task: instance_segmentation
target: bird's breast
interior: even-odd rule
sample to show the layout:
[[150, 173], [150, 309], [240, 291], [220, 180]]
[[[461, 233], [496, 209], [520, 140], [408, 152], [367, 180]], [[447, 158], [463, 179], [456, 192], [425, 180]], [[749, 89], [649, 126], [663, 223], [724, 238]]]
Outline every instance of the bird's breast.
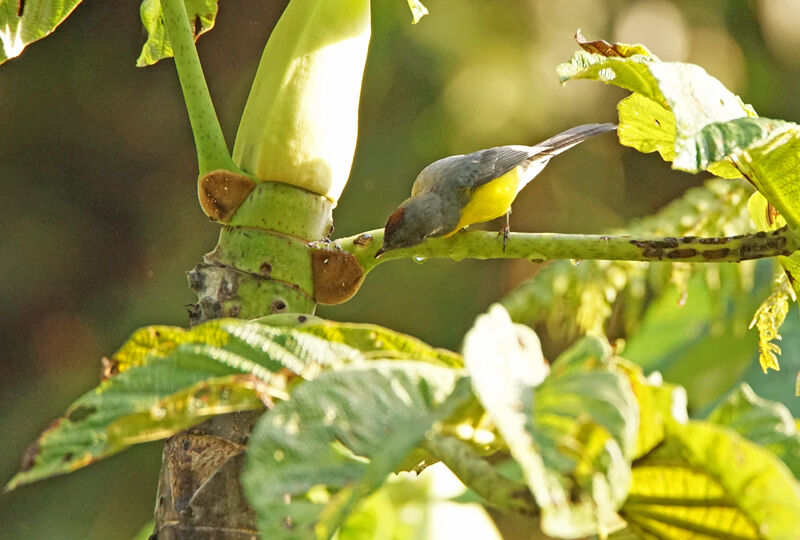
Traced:
[[505, 174], [488, 182], [472, 191], [470, 199], [462, 210], [460, 219], [455, 232], [471, 224], [488, 221], [506, 214], [517, 194], [520, 181], [519, 168], [515, 168]]

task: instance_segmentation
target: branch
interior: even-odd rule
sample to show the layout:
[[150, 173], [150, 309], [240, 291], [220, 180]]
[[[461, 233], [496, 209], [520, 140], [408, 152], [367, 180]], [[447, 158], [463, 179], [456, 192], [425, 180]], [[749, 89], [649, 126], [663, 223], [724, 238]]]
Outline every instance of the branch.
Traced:
[[488, 259], [527, 259], [537, 262], [553, 259], [653, 261], [688, 262], [735, 262], [790, 254], [800, 248], [800, 243], [785, 227], [778, 230], [725, 237], [665, 237], [659, 238], [635, 236], [540, 233], [511, 233], [504, 251], [502, 235], [486, 231], [473, 231], [461, 232], [449, 238], [430, 238], [418, 246], [385, 252], [378, 260], [373, 257], [383, 241], [383, 230], [379, 229], [337, 240], [336, 245], [356, 257], [366, 273], [383, 262], [405, 258], [413, 258], [419, 261], [431, 258], [450, 258], [458, 261], [465, 258]]
[[450, 436], [439, 436], [427, 441], [423, 444], [424, 448], [445, 464], [463, 483], [488, 502], [492, 507], [535, 517], [538, 513], [538, 508], [530, 491], [524, 483], [516, 482], [502, 475], [488, 462], [475, 453], [467, 443]]
[[203, 73], [183, 0], [162, 0], [164, 23], [173, 51], [175, 63], [189, 117], [197, 151], [199, 172], [201, 176], [212, 171], [220, 169], [236, 172], [241, 172], [232, 159], [224, 138]]

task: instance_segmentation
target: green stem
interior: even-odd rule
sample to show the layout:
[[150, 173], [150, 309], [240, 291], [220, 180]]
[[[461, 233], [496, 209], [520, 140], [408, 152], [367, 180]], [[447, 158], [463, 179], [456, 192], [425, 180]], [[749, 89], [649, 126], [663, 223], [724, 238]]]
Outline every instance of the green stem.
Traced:
[[189, 117], [197, 151], [199, 172], [201, 176], [218, 169], [241, 172], [232, 159], [224, 138], [203, 73], [183, 0], [162, 0], [164, 23], [173, 51], [175, 63]]
[[462, 441], [453, 437], [445, 436], [439, 436], [425, 442], [424, 448], [445, 464], [461, 481], [489, 503], [496, 508], [531, 516], [538, 515], [538, 508], [529, 489], [525, 484], [513, 481], [502, 475], [488, 462], [475, 453], [469, 445]]
[[466, 258], [489, 259], [527, 259], [539, 262], [551, 259], [655, 261], [686, 262], [735, 262], [790, 254], [800, 248], [798, 241], [785, 227], [779, 230], [726, 237], [699, 238], [690, 236], [658, 238], [611, 235], [595, 235], [540, 233], [511, 233], [504, 251], [502, 237], [493, 232], [481, 231], [461, 232], [449, 238], [432, 238], [415, 247], [389, 251], [376, 260], [374, 256], [382, 242], [384, 231], [379, 229], [335, 241], [338, 247], [355, 255], [366, 273], [382, 262], [404, 258], [448, 258], [459, 260]]

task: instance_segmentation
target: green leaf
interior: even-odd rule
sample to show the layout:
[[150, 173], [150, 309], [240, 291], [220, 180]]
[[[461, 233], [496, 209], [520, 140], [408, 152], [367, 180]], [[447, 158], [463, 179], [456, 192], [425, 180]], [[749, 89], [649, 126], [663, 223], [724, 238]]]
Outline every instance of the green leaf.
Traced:
[[0, 3], [0, 56], [0, 64], [21, 54], [27, 45], [48, 35], [67, 18], [82, 0], [5, 0]]
[[800, 433], [789, 409], [781, 403], [764, 399], [755, 394], [749, 385], [743, 384], [709, 414], [708, 420], [732, 429], [745, 438], [766, 448], [779, 457], [789, 468], [796, 478], [800, 479]]
[[664, 383], [660, 373], [654, 372], [645, 378], [642, 367], [619, 358], [616, 360], [620, 368], [626, 371], [638, 404], [639, 412], [639, 418], [636, 444], [633, 458], [636, 459], [646, 454], [663, 441], [666, 435], [666, 426], [673, 421], [684, 422], [688, 421], [687, 396], [684, 388], [673, 384]]
[[325, 369], [350, 363], [364, 363], [374, 358], [415, 358], [434, 364], [460, 363], [459, 356], [426, 345], [413, 338], [371, 325], [335, 323], [312, 319], [305, 324], [298, 323], [298, 315], [250, 322], [233, 319], [221, 319], [198, 325], [189, 330], [173, 327], [157, 326], [140, 329], [109, 359], [104, 360], [105, 381], [78, 400], [42, 434], [30, 450], [22, 471], [11, 480], [7, 489], [54, 475], [70, 472], [120, 451], [132, 444], [166, 437], [216, 414], [262, 407], [261, 402], [287, 397], [290, 383], [296, 378], [311, 379]]
[[617, 538], [634, 537], [648, 539], [677, 538], [794, 539], [800, 527], [800, 488], [785, 465], [771, 452], [743, 438], [729, 429], [706, 422], [693, 421], [685, 425], [671, 424], [666, 443], [648, 456], [634, 464], [632, 485], [629, 496], [620, 512], [630, 526]]
[[643, 95], [634, 93], [619, 102], [617, 107], [619, 118], [618, 136], [621, 144], [634, 148], [643, 153], [658, 151], [664, 160], [670, 162], [674, 159], [676, 130], [674, 116], [670, 110]]
[[[713, 124], [755, 115], [753, 110], [699, 66], [677, 62], [663, 62], [651, 56], [636, 54], [626, 57], [611, 56], [584, 51], [577, 51], [568, 63], [560, 65], [557, 71], [562, 82], [573, 79], [586, 79], [597, 80], [630, 90], [636, 97], [627, 98], [619, 104], [620, 123], [619, 130], [620, 142], [644, 152], [659, 151], [664, 159], [673, 162], [673, 168], [694, 172], [705, 169], [724, 177], [732, 178], [740, 175], [732, 165], [724, 161], [736, 143], [720, 138], [719, 127], [707, 127]], [[726, 128], [722, 136], [730, 135], [736, 138], [755, 136], [754, 130]], [[615, 44], [629, 48], [638, 46]]]
[[[162, 59], [172, 57], [173, 53], [172, 45], [167, 34], [164, 24], [161, 0], [143, 0], [140, 7], [140, 16], [144, 27], [147, 32], [148, 36], [136, 64], [138, 68], [154, 64]], [[184, 0], [185, 8], [196, 40], [204, 33], [212, 29], [215, 23], [218, 9], [218, 0]]]
[[367, 365], [349, 367], [327, 372], [295, 389], [289, 400], [279, 404], [262, 418], [251, 436], [249, 458], [242, 480], [249, 500], [257, 512], [261, 533], [268, 538], [330, 538], [359, 502], [384, 483], [388, 474], [394, 471], [412, 449], [437, 430], [437, 426], [471, 397], [469, 381], [460, 371], [424, 363], [408, 361], [377, 361]]
[[781, 214], [795, 234], [800, 234], [800, 173], [798, 169], [800, 165], [800, 126], [790, 123], [773, 121], [764, 128], [766, 135], [735, 154], [734, 159], [736, 165], [743, 173]]
[[523, 469], [525, 478], [541, 510], [542, 530], [550, 536], [576, 536], [611, 531], [621, 526], [616, 510], [622, 504], [630, 478], [628, 459], [634, 450], [638, 417], [636, 401], [626, 375], [609, 364], [610, 347], [597, 338], [586, 338], [553, 363], [553, 371], [542, 380], [546, 370], [536, 336], [529, 328], [512, 324], [507, 312], [497, 304], [478, 319], [465, 338], [464, 357], [478, 397], [506, 443], [511, 454]]
[[[741, 150], [756, 145], [785, 131], [797, 128], [796, 124], [779, 120], [774, 120], [766, 118], [749, 118], [745, 117], [723, 122], [715, 122], [707, 124], [694, 135], [695, 155], [696, 161], [692, 163], [685, 163], [683, 167], [677, 167], [692, 172], [696, 172], [707, 168], [713, 164], [719, 162]], [[741, 172], [736, 175], [741, 177]]]

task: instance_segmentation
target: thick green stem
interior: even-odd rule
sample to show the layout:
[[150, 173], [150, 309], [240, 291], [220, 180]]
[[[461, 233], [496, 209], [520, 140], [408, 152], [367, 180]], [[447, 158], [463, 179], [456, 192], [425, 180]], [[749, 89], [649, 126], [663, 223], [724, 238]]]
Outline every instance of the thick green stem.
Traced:
[[523, 483], [513, 481], [500, 474], [492, 465], [473, 451], [468, 444], [456, 438], [447, 436], [440, 436], [425, 442], [424, 447], [451, 469], [456, 476], [476, 493], [497, 509], [533, 516], [538, 514], [538, 508], [528, 487]]
[[383, 230], [375, 230], [335, 241], [338, 247], [355, 255], [366, 273], [382, 262], [404, 258], [448, 258], [459, 260], [466, 258], [489, 259], [527, 259], [539, 262], [552, 259], [698, 262], [735, 262], [790, 254], [800, 248], [797, 239], [785, 228], [774, 231], [723, 237], [700, 238], [691, 236], [658, 238], [610, 235], [595, 235], [540, 233], [511, 233], [504, 250], [502, 236], [492, 232], [482, 231], [461, 232], [449, 238], [432, 238], [415, 247], [389, 251], [376, 260], [374, 256], [382, 242]]
[[224, 138], [203, 73], [183, 0], [162, 0], [165, 27], [173, 50], [175, 63], [188, 113], [195, 142], [198, 159], [199, 174], [203, 175], [215, 170], [222, 169], [242, 173], [232, 160]]

